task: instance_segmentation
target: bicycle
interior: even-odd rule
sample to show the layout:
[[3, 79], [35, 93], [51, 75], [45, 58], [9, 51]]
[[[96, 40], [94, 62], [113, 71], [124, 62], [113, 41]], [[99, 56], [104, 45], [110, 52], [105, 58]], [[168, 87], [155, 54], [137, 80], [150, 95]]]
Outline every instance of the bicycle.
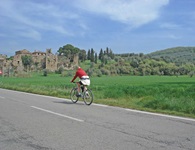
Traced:
[[[77, 86], [72, 88], [72, 89], [70, 93], [70, 98], [73, 103], [76, 103], [79, 99], [81, 97], [86, 105], [91, 105], [93, 101], [93, 94], [91, 90], [85, 86], [85, 90], [84, 87], [84, 85], [81, 85], [81, 89], [82, 93], [81, 91], [81, 96], [77, 96], [78, 92], [78, 88]], [[72, 82], [75, 83], [77, 82]]]

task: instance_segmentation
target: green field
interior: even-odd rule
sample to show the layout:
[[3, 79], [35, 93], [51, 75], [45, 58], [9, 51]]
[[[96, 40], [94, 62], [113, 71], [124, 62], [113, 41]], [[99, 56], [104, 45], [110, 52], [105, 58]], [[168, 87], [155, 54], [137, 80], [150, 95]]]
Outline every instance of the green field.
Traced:
[[[187, 76], [181, 76], [177, 77], [173, 76], [108, 76], [104, 76], [100, 77], [91, 77], [91, 88], [94, 94], [94, 103], [106, 104], [109, 105], [136, 109], [169, 114], [183, 116], [191, 117], [195, 118], [195, 78], [191, 78]], [[74, 84], [70, 83], [71, 77], [62, 77], [58, 74], [49, 74], [46, 77], [40, 74], [35, 74], [28, 78], [0, 77], [0, 87], [3, 88], [34, 93], [48, 95], [65, 98], [69, 98], [70, 91]]]

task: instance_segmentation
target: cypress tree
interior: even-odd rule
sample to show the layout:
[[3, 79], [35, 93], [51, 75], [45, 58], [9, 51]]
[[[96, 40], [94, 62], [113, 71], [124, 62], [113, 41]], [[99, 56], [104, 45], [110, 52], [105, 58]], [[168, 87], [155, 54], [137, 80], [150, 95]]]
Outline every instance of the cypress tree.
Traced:
[[91, 59], [91, 55], [90, 50], [88, 50], [87, 59], [88, 60], [90, 60]]
[[103, 50], [101, 48], [99, 55], [99, 59], [102, 60], [103, 56]]
[[95, 62], [97, 65], [97, 53], [95, 53]]
[[94, 55], [94, 51], [92, 47], [91, 50], [91, 60], [90, 58], [91, 62], [94, 62], [95, 58]]

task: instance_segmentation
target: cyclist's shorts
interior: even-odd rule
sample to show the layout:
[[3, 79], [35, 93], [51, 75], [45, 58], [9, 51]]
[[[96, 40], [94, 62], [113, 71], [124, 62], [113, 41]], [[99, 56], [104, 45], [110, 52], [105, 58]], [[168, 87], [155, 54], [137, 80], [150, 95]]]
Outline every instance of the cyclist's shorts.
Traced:
[[89, 76], [83, 76], [80, 78], [80, 82], [84, 85], [85, 85], [89, 86], [90, 84], [90, 80]]

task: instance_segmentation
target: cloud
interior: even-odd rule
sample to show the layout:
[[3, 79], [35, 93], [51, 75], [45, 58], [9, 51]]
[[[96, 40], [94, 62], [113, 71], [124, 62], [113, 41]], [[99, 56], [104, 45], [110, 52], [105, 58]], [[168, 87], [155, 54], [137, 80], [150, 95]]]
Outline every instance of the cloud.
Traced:
[[[37, 1], [30, 1], [22, 0], [18, 1], [10, 0], [6, 0], [8, 1], [0, 2], [0, 13], [1, 17], [0, 24], [1, 22], [0, 27], [9, 28], [8, 32], [15, 32], [19, 34], [17, 35], [25, 36], [29, 38], [36, 39], [40, 40], [42, 36], [41, 34], [44, 34], [44, 32], [53, 32], [66, 36], [74, 36], [75, 32], [69, 25], [70, 21], [74, 20], [74, 21], [78, 19], [78, 15], [72, 12], [70, 12], [60, 8], [60, 5], [55, 5], [55, 4], [48, 1], [48, 3], [41, 3]], [[84, 25], [78, 25], [79, 28], [84, 28]], [[23, 30], [20, 29], [23, 28]], [[31, 36], [29, 35], [32, 34]]]
[[146, 24], [158, 18], [159, 17], [159, 13], [161, 8], [169, 3], [169, 0], [108, 0], [92, 0], [94, 1], [88, 0], [77, 0], [75, 4], [76, 6], [77, 7], [89, 12], [99, 14], [103, 16], [105, 16], [111, 19], [112, 20], [119, 21], [119, 22], [127, 24], [133, 27], [138, 27], [142, 25]]
[[[0, 27], [10, 29], [6, 32], [22, 32], [18, 35], [24, 35], [24, 33], [32, 33], [32, 36], [26, 36], [33, 39], [39, 39], [44, 36], [44, 33], [52, 32], [63, 36], [84, 36], [92, 27], [88, 25], [85, 17], [84, 17], [83, 13], [94, 13], [101, 16], [121, 23], [126, 24], [130, 27], [138, 27], [148, 23], [158, 18], [159, 14], [161, 8], [169, 3], [169, 0], [105, 0], [74, 0], [70, 2], [66, 0], [52, 1], [54, 0], [47, 0], [47, 4], [45, 1], [29, 0], [17, 0], [19, 1], [11, 0], [7, 0], [0, 3], [0, 12], [1, 18], [0, 23]], [[25, 30], [18, 30], [14, 26], [19, 26]]]
[[173, 23], [163, 23], [159, 26], [162, 28], [167, 29], [180, 29], [182, 27], [180, 25]]
[[183, 37], [176, 35], [172, 34], [168, 34], [170, 35], [167, 35], [167, 39], [168, 38], [176, 40], [181, 39]]
[[35, 40], [40, 41], [42, 38], [41, 34], [37, 31], [32, 29], [27, 29], [29, 30], [21, 31], [20, 31], [18, 35], [22, 37], [30, 38]]

